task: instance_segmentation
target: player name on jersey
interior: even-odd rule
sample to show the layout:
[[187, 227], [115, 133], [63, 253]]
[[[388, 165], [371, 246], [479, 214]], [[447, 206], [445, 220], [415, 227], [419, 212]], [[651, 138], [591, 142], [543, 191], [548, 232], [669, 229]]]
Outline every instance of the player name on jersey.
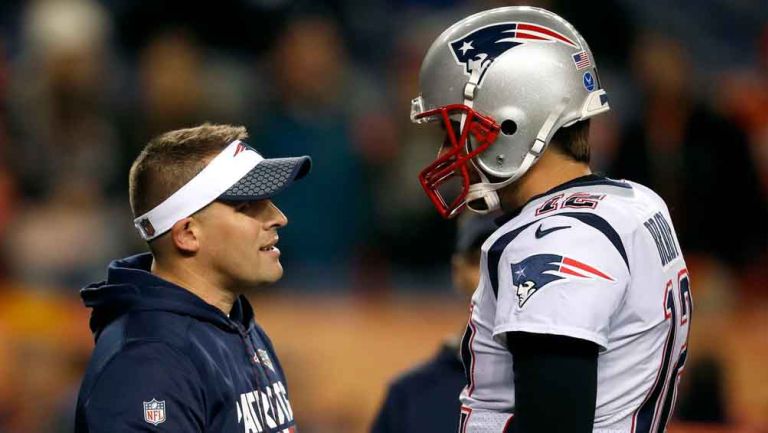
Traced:
[[237, 408], [238, 424], [243, 423], [245, 433], [277, 432], [284, 433], [290, 433], [294, 431], [293, 426], [278, 430], [280, 426], [291, 424], [293, 420], [293, 412], [284, 385], [279, 381], [259, 390], [255, 390], [240, 394], [240, 401], [236, 403]]
[[662, 266], [665, 266], [679, 256], [679, 250], [676, 244], [674, 236], [670, 225], [661, 213], [657, 212], [643, 224], [652, 236], [656, 244]]

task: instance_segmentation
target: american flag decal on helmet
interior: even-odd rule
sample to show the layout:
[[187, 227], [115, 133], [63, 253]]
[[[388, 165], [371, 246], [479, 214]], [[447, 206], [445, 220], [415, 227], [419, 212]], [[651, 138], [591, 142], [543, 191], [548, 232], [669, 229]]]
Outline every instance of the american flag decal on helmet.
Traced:
[[576, 67], [579, 71], [587, 68], [591, 66], [591, 62], [589, 56], [584, 50], [580, 52], [572, 55], [573, 60]]

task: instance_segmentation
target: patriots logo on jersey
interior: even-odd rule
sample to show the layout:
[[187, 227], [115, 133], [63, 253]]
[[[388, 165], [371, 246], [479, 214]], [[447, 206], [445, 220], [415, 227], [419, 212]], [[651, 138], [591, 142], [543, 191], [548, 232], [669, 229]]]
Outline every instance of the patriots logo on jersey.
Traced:
[[483, 27], [450, 43], [451, 50], [457, 62], [465, 66], [465, 74], [470, 75], [476, 70], [480, 75], [478, 79], [478, 86], [482, 83], [485, 73], [494, 60], [509, 50], [524, 43], [529, 42], [562, 43], [574, 48], [580, 48], [575, 42], [554, 30], [538, 25], [529, 23], [507, 22]]
[[513, 283], [517, 289], [518, 304], [521, 309], [532, 295], [548, 284], [555, 281], [569, 278], [590, 279], [600, 279], [608, 281], [615, 281], [612, 277], [589, 265], [571, 258], [559, 255], [549, 254], [538, 254], [529, 257], [518, 263], [512, 263], [512, 271]]

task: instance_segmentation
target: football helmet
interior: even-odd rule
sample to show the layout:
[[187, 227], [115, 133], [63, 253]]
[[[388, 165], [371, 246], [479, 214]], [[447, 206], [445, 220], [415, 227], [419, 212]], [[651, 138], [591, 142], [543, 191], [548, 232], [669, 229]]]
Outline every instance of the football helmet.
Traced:
[[[487, 213], [500, 207], [497, 190], [519, 179], [538, 159], [557, 130], [609, 110], [607, 97], [599, 82], [594, 59], [586, 42], [573, 26], [554, 13], [535, 7], [503, 7], [478, 13], [456, 23], [443, 32], [431, 45], [422, 63], [420, 74], [420, 95], [412, 101], [411, 120], [417, 123], [440, 122], [446, 131], [446, 139], [439, 157], [419, 174], [420, 182], [442, 216], [448, 218], [455, 216], [467, 205], [476, 212]], [[457, 176], [461, 177], [461, 190], [455, 199], [447, 200], [438, 188]], [[472, 183], [469, 169], [476, 170], [481, 181]]]

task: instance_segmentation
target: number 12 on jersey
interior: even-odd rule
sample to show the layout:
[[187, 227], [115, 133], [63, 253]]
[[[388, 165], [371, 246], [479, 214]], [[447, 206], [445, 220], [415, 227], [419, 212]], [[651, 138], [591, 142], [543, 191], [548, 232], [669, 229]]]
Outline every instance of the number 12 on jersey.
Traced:
[[688, 335], [692, 310], [692, 300], [690, 292], [690, 281], [687, 269], [683, 268], [677, 274], [676, 282], [673, 278], [667, 281], [663, 305], [666, 320], [669, 324], [669, 329], [664, 347], [663, 355], [654, 385], [644, 401], [634, 416], [632, 432], [637, 433], [664, 432], [672, 412], [677, 395], [677, 386], [687, 358], [688, 348]]

